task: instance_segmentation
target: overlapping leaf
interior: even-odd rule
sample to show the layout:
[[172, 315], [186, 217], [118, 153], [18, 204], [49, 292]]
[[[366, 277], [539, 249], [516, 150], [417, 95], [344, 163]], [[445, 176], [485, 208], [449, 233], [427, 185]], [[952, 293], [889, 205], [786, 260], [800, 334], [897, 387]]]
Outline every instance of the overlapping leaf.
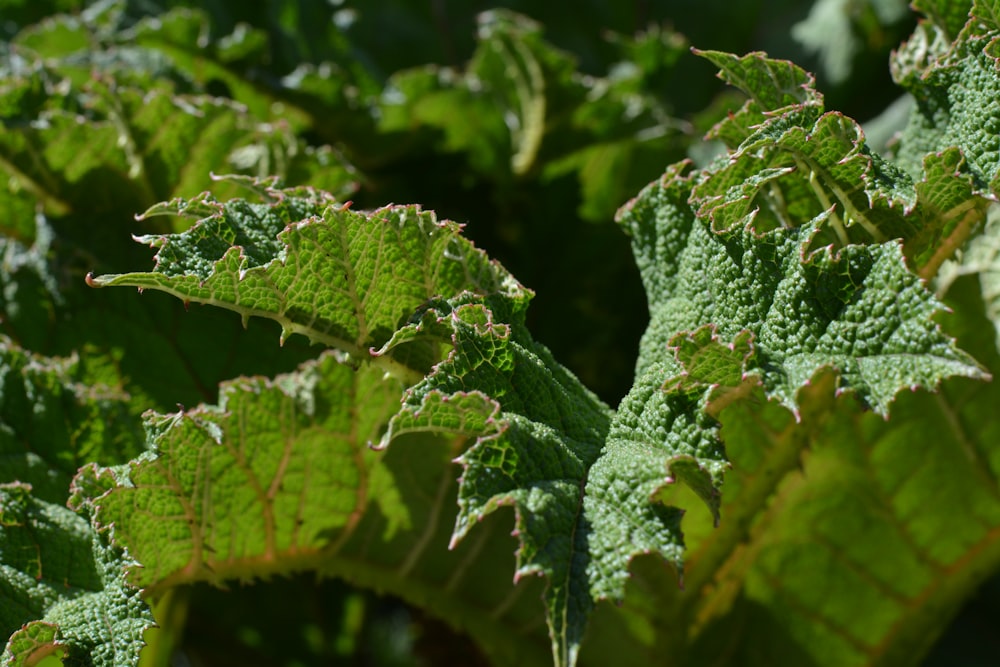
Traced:
[[921, 24], [913, 38], [901, 49], [894, 64], [894, 76], [916, 99], [916, 109], [901, 137], [898, 154], [900, 162], [913, 173], [924, 155], [954, 146], [961, 150], [974, 177], [977, 190], [998, 194], [1000, 187], [998, 172], [1000, 149], [1000, 106], [997, 102], [1000, 91], [1000, 73], [998, 69], [1000, 25], [997, 20], [1000, 10], [995, 0], [975, 0], [965, 26], [952, 44], [936, 36], [954, 24], [953, 18], [940, 19], [933, 6], [927, 8], [937, 20], [933, 25]]
[[[762, 418], [785, 425], [831, 406], [806, 386], [850, 391], [878, 414], [889, 413], [902, 389], [937, 386], [947, 376], [986, 377], [981, 368], [943, 333], [933, 319], [943, 310], [912, 270], [931, 276], [980, 217], [984, 159], [939, 143], [908, 177], [868, 151], [857, 125], [839, 114], [825, 114], [808, 76], [788, 63], [709, 54], [754, 100], [718, 130], [733, 152], [698, 174], [677, 165], [622, 211], [647, 288], [652, 322], [641, 347], [636, 384], [614, 415], [530, 337], [523, 322], [529, 296], [507, 273], [460, 237], [458, 228], [412, 206], [357, 214], [315, 190], [278, 190], [256, 181], [266, 201], [179, 200], [152, 211], [201, 218], [187, 233], [143, 239], [159, 248], [155, 272], [95, 278], [95, 285], [133, 285], [278, 321], [284, 329], [347, 352], [359, 370], [336, 364], [332, 357], [296, 376], [228, 385], [219, 409], [203, 408], [153, 423], [159, 453], [133, 463], [127, 483], [96, 501], [146, 567], [132, 575], [148, 584], [266, 573], [308, 564], [324, 550], [378, 558], [368, 547], [405, 514], [386, 494], [381, 512], [367, 511], [365, 477], [377, 455], [358, 449], [393, 412], [389, 398], [410, 386], [384, 440], [438, 433], [476, 440], [464, 454], [453, 545], [466, 549], [472, 526], [503, 505], [513, 505], [519, 545], [516, 575], [543, 574], [552, 649], [559, 665], [574, 663], [588, 616], [599, 598], [621, 599], [633, 556], [656, 553], [680, 570], [685, 562], [680, 510], [659, 502], [682, 481], [718, 515], [725, 439], [739, 457], [754, 458], [724, 414], [755, 420], [753, 401], [767, 401]], [[758, 544], [775, 547], [719, 597], [719, 614], [740, 594], [788, 620], [797, 603], [815, 610], [824, 602], [801, 586], [774, 586], [774, 572], [799, 561], [838, 570], [837, 558], [798, 551], [790, 537], [801, 529], [833, 543], [835, 556], [851, 551], [842, 531], [823, 532], [826, 498], [868, 498], [867, 465], [836, 469], [843, 457], [817, 455], [816, 478], [830, 483], [831, 495], [784, 489], [793, 512]], [[871, 633], [849, 639], [847, 651], [827, 641], [845, 617], [841, 597], [837, 608], [780, 624], [797, 643], [833, 646], [828, 654], [849, 664], [897, 626], [917, 634], [927, 625], [873, 600]], [[387, 587], [412, 599], [434, 599], [451, 619], [469, 611], [432, 594], [433, 577], [404, 584], [435, 538], [448, 483], [442, 482], [423, 535], [384, 557], [398, 575]], [[511, 169], [528, 171], [540, 144], [529, 127], [541, 101], [528, 55], [506, 56], [522, 91], [501, 101], [517, 105]], [[742, 540], [755, 512], [797, 463], [803, 435], [792, 428], [778, 440], [783, 464], [759, 488], [737, 475], [736, 496], [756, 502], [738, 514], [734, 541]], [[326, 499], [310, 496], [300, 453], [317, 450], [308, 430], [316, 426], [318, 395], [332, 402], [325, 434], [338, 442], [335, 455], [317, 467], [340, 490]], [[917, 557], [937, 557], [931, 541], [909, 535], [910, 529], [938, 535], [937, 518], [906, 523], [926, 489], [901, 503], [903, 529], [880, 532], [914, 542]], [[823, 438], [864, 441], [880, 417], [840, 420], [841, 397]], [[380, 570], [334, 559], [328, 572], [378, 586]], [[990, 487], [985, 486], [969, 533], [996, 525]], [[846, 588], [868, 601], [865, 585], [885, 572], [867, 570]], [[361, 401], [360, 385], [375, 387], [382, 400]], [[990, 29], [981, 3], [978, 24], [967, 33]], [[727, 564], [729, 541], [709, 563]], [[941, 543], [954, 563], [964, 547]], [[434, 441], [454, 455], [460, 444], [443, 439]], [[268, 407], [257, 414], [247, 407], [252, 396]], [[865, 516], [879, 514], [878, 502], [863, 506]], [[108, 475], [80, 478], [104, 485]], [[177, 538], [167, 549], [162, 530]], [[462, 556], [462, 569], [479, 562]]]
[[[900, 242], [820, 244], [822, 225], [836, 213], [833, 205], [809, 212], [817, 191], [804, 180], [787, 188], [785, 224], [758, 224], [752, 212], [726, 217], [741, 200], [730, 193], [788, 177], [803, 159], [851, 217], [868, 218], [874, 209], [863, 199], [851, 199], [864, 179], [896, 186], [891, 168], [875, 175], [855, 124], [837, 115], [819, 116], [810, 134], [796, 124], [812, 117], [799, 113], [798, 99], [811, 93], [784, 80], [807, 81], [789, 66], [753, 57], [740, 62], [744, 79], [772, 71], [774, 101], [764, 89], [761, 99], [790, 113], [774, 113], [756, 133], [780, 132], [778, 143], [793, 163], [762, 168], [753, 154], [765, 141], [751, 135], [730, 161], [693, 176], [679, 166], [645, 190], [621, 215], [633, 238], [649, 297], [652, 320], [640, 353], [639, 379], [615, 417], [531, 339], [522, 325], [527, 297], [511, 278], [458, 236], [458, 229], [412, 207], [393, 207], [367, 214], [352, 212], [316, 192], [262, 189], [268, 203], [218, 202], [209, 197], [175, 202], [154, 212], [186, 213], [203, 219], [185, 234], [144, 239], [160, 247], [155, 273], [97, 277], [94, 285], [133, 285], [280, 321], [286, 334], [300, 332], [364, 361], [367, 348], [383, 345], [371, 360], [396, 372], [410, 384], [431, 371], [406, 394], [402, 411], [392, 420], [385, 440], [413, 431], [436, 431], [478, 438], [465, 455], [455, 539], [496, 508], [512, 503], [517, 510], [518, 574], [546, 574], [546, 600], [553, 651], [559, 664], [574, 663], [588, 615], [597, 599], [622, 597], [630, 560], [638, 553], [659, 553], [680, 568], [684, 556], [679, 512], [655, 502], [664, 485], [682, 480], [716, 511], [725, 460], [715, 415], [757, 383], [772, 397], [797, 413], [796, 392], [822, 367], [837, 368], [841, 384], [883, 414], [898, 391], [913, 386], [931, 386], [952, 375], [984, 376], [973, 360], [958, 350], [931, 317], [942, 308], [907, 268]], [[917, 189], [926, 200], [969, 198], [968, 180], [941, 168]], [[452, 352], [434, 367], [437, 344], [413, 348], [412, 342], [451, 339]], [[877, 241], [890, 224], [865, 229]]]
[[726, 463], [714, 416], [746, 385], [761, 382], [769, 395], [798, 411], [795, 393], [822, 366], [839, 368], [842, 383], [883, 413], [898, 390], [918, 385], [933, 386], [950, 375], [984, 376], [973, 360], [956, 348], [930, 317], [942, 308], [905, 265], [898, 243], [808, 252], [814, 228], [777, 229], [760, 235], [748, 226], [718, 234], [687, 205], [692, 181], [676, 173], [649, 188], [623, 213], [623, 221], [634, 233], [638, 256], [657, 256], [645, 268], [653, 319], [641, 352], [639, 380], [612, 420], [533, 343], [520, 323], [523, 304], [497, 300], [451, 303], [412, 327], [430, 332], [443, 328], [451, 333], [455, 350], [409, 393], [387, 436], [426, 428], [480, 437], [466, 456], [456, 537], [464, 535], [473, 521], [505, 503], [518, 507], [519, 574], [542, 572], [550, 577], [546, 595], [554, 652], [559, 665], [574, 662], [587, 616], [598, 598], [621, 598], [632, 556], [654, 552], [681, 566], [683, 550], [679, 512], [653, 502], [663, 486], [682, 480], [714, 508], [718, 508], [718, 488]]
[[370, 446], [398, 406], [403, 385], [370, 364], [355, 370], [329, 353], [293, 372], [273, 379], [245, 378], [223, 384], [218, 405], [147, 418], [151, 452], [131, 462], [126, 470], [88, 468], [76, 479], [77, 493], [96, 506], [98, 523], [112, 527], [114, 539], [140, 562], [129, 567], [128, 580], [154, 596], [174, 586], [200, 581], [222, 584], [233, 579], [252, 580], [304, 569], [338, 577], [406, 599], [442, 617], [472, 635], [502, 665], [545, 665], [548, 655], [538, 636], [541, 614], [533, 581], [509, 588], [512, 544], [507, 526], [498, 521], [457, 550], [447, 551], [455, 499], [455, 473], [450, 463], [461, 443], [421, 434], [390, 452], [373, 451]]
[[[862, 129], [855, 121], [835, 112], [822, 114], [822, 98], [814, 91], [812, 79], [791, 63], [768, 60], [758, 53], [739, 58], [708, 51], [705, 56], [723, 68], [721, 76], [756, 95], [739, 114], [749, 117], [741, 122], [751, 124], [727, 157], [727, 163], [709, 171], [693, 189], [699, 216], [712, 221], [716, 231], [742, 225], [752, 219], [759, 232], [779, 227], [794, 227], [822, 218], [813, 246], [902, 239], [908, 262], [925, 277], [932, 276], [945, 258], [956, 250], [982, 219], [986, 201], [976, 196], [975, 173], [957, 149], [944, 145], [922, 158], [920, 178], [915, 182], [867, 147]], [[716, 132], [726, 135], [736, 120], [726, 120]], [[768, 113], [755, 112], [757, 106]]]
[[459, 493], [459, 510], [452, 543], [458, 543], [478, 521], [502, 506], [513, 505], [517, 514], [515, 531], [519, 538], [516, 578], [539, 573], [547, 578], [545, 600], [553, 653], [558, 664], [573, 663], [587, 615], [592, 607], [585, 570], [591, 533], [581, 507], [584, 480], [607, 435], [611, 412], [527, 334], [523, 321], [527, 300], [500, 296], [438, 304], [382, 351], [388, 353], [407, 336], [449, 332], [454, 346], [447, 360], [436, 366], [432, 374], [406, 393], [402, 410], [391, 420], [384, 444], [406, 433], [430, 430], [476, 438], [476, 444], [459, 458], [464, 468]]
[[2, 375], [0, 379], [0, 633], [8, 644], [1, 659], [4, 665], [30, 665], [53, 652], [73, 660], [96, 665], [136, 665], [144, 631], [152, 625], [151, 613], [134, 588], [126, 583], [121, 566], [128, 558], [92, 527], [87, 507], [77, 513], [64, 507], [69, 494], [69, 481], [77, 466], [90, 459], [110, 464], [137, 454], [142, 440], [130, 415], [123, 396], [109, 387], [85, 386], [77, 381], [78, 370], [72, 361], [32, 357], [6, 340], [0, 343]]

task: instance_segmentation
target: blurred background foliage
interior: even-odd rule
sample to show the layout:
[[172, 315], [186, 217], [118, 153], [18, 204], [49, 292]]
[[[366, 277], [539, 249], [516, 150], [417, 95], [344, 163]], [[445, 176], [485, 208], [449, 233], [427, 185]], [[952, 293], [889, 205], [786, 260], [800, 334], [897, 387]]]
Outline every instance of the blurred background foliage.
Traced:
[[[359, 208], [415, 202], [466, 225], [466, 234], [537, 293], [529, 315], [531, 332], [611, 406], [631, 387], [637, 342], [647, 322], [646, 304], [626, 236], [611, 222], [616, 209], [677, 159], [707, 160], [714, 152], [701, 135], [741, 101], [689, 47], [742, 53], [761, 49], [815, 71], [828, 105], [870, 125], [882, 141], [898, 126], [887, 56], [916, 25], [905, 0], [647, 0], [552, 3], [467, 0], [201, 0], [0, 0], [0, 168], [9, 178], [0, 195], [2, 333], [34, 353], [79, 356], [83, 376], [128, 390], [139, 410], [214, 401], [217, 382], [241, 374], [275, 374], [318, 352], [294, 338], [278, 350], [276, 328], [256, 320], [243, 332], [237, 317], [211, 309], [185, 309], [166, 296], [85, 291], [85, 272], [117, 272], [147, 267], [150, 254], [128, 236], [156, 231], [132, 216], [159, 201], [214, 188], [208, 173], [276, 174], [289, 185], [309, 184], [333, 191]], [[416, 611], [338, 583], [301, 578], [226, 592], [196, 587], [178, 592], [184, 603], [168, 605], [181, 646], [174, 665], [488, 665], [469, 642]], [[987, 586], [927, 660], [926, 665], [992, 665], [999, 648], [980, 623], [1000, 613], [996, 582]], [[52, 142], [63, 146], [63, 157], [44, 150]]]

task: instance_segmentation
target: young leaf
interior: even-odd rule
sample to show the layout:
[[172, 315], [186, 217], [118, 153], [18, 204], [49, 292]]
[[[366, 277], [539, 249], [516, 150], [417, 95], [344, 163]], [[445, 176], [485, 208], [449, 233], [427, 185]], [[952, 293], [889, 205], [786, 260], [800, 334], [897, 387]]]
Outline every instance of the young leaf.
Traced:
[[[752, 221], [759, 232], [778, 227], [794, 227], [823, 218], [813, 247], [903, 238], [906, 258], [924, 279], [932, 276], [982, 219], [986, 201], [978, 195], [975, 174], [957, 149], [951, 148], [922, 158], [922, 178], [915, 184], [895, 166], [868, 149], [861, 127], [851, 119], [834, 112], [822, 114], [822, 99], [812, 92], [812, 81], [791, 64], [750, 55], [738, 61], [710, 51], [705, 55], [723, 66], [722, 76], [744, 87], [759, 86], [759, 105], [785, 105], [760, 117], [725, 162], [708, 169], [693, 189], [699, 217], [711, 220], [717, 232]], [[732, 134], [731, 119], [715, 132]], [[752, 113], [747, 106], [740, 114]]]
[[1000, 57], [997, 38], [1000, 33], [996, 3], [991, 0], [976, 0], [963, 30], [947, 50], [934, 49], [929, 57], [918, 60], [913, 56], [930, 40], [925, 36], [926, 28], [918, 28], [918, 33], [901, 52], [894, 69], [897, 81], [915, 97], [916, 108], [900, 139], [899, 162], [913, 173], [923, 156], [953, 146], [960, 148], [973, 176], [976, 190], [997, 195], [1000, 191], [1000, 176], [998, 172], [1000, 149], [1000, 106], [997, 102], [1000, 92], [1000, 74], [997, 67]]

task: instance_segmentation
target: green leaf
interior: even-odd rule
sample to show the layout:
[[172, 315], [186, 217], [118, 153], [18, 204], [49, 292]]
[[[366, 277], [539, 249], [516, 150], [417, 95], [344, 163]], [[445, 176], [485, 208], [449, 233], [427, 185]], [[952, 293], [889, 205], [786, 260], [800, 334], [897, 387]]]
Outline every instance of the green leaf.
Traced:
[[815, 89], [815, 77], [790, 61], [769, 59], [763, 52], [750, 53], [742, 57], [718, 51], [704, 51], [698, 50], [697, 54], [707, 59], [720, 68], [720, 78], [747, 94], [764, 113], [807, 105], [823, 106], [823, 96]]
[[[849, 245], [836, 252], [829, 247], [811, 250], [820, 218], [801, 227], [780, 227], [763, 232], [754, 229], [752, 215], [745, 226], [714, 230], [691, 210], [698, 204], [696, 175], [685, 176], [674, 169], [623, 209], [619, 219], [632, 236], [651, 306], [651, 321], [640, 350], [639, 371], [663, 360], [665, 349], [675, 335], [713, 322], [722, 338], [729, 339], [746, 330], [753, 333], [755, 354], [749, 370], [756, 370], [768, 391], [795, 410], [794, 392], [821, 366], [832, 365], [843, 372], [842, 381], [875, 409], [883, 413], [898, 390], [911, 385], [932, 386], [952, 373], [978, 378], [983, 375], [971, 357], [959, 351], [931, 318], [941, 307], [907, 268], [897, 241], [874, 245]], [[685, 203], [694, 189], [693, 207]]]
[[945, 51], [935, 46], [929, 57], [918, 59], [913, 55], [931, 41], [926, 28], [920, 28], [908, 47], [902, 51], [902, 62], [897, 62], [894, 70], [898, 82], [914, 96], [916, 105], [909, 124], [902, 134], [898, 154], [899, 162], [913, 173], [924, 155], [953, 146], [960, 148], [974, 179], [976, 191], [1000, 193], [997, 156], [1000, 146], [997, 139], [1000, 128], [1000, 106], [996, 101], [1000, 92], [1000, 74], [997, 69], [1000, 28], [996, 19], [998, 12], [994, 2], [974, 2], [968, 21], [955, 42]]
[[[734, 466], [723, 492], [723, 516], [745, 516], [744, 506], [762, 503], [747, 494], [767, 478], [767, 513], [756, 523], [726, 524], [691, 551], [690, 582], [714, 585], [702, 600], [690, 600], [691, 618], [698, 618], [700, 636], [690, 654], [692, 663], [710, 661], [721, 652], [745, 664], [891, 665], [916, 664], [933, 642], [942, 623], [1000, 562], [995, 526], [1000, 525], [994, 422], [986, 416], [996, 402], [996, 386], [955, 379], [944, 382], [938, 394], [922, 390], [900, 394], [886, 419], [863, 410], [848, 396], [833, 397], [833, 377], [824, 377], [800, 397], [808, 412], [799, 426], [758, 428], [760, 417], [741, 403], [722, 415], [723, 432]], [[956, 284], [949, 298], [962, 342], [997, 372], [994, 336], [982, 318], [976, 281], [967, 277]], [[780, 442], [781, 433], [795, 432], [785, 465], [761, 443]], [[799, 646], [800, 655], [790, 659], [788, 645]]]
[[3, 628], [9, 633], [20, 621], [26, 624], [12, 634], [2, 658], [4, 665], [31, 664], [44, 653], [65, 651], [69, 659], [101, 666], [138, 665], [144, 631], [153, 625], [152, 614], [137, 590], [125, 582], [122, 565], [129, 560], [122, 551], [108, 545], [106, 537], [97, 533], [85, 519], [63, 507], [42, 501], [30, 495], [30, 485], [16, 483], [0, 485], [0, 504], [4, 508], [0, 536], [3, 543], [2, 562], [4, 607]]
[[913, 9], [926, 15], [934, 25], [941, 29], [947, 41], [952, 41], [957, 37], [968, 19], [970, 8], [973, 3], [968, 1], [956, 2], [948, 0], [917, 0], [912, 3]]
[[988, 210], [987, 219], [981, 233], [972, 238], [959, 258], [946, 264], [939, 277], [937, 287], [939, 293], [946, 293], [953, 283], [965, 276], [978, 275], [985, 314], [997, 331], [997, 346], [1000, 350], [1000, 207], [993, 205]]
[[88, 460], [116, 463], [137, 454], [141, 442], [136, 422], [128, 413], [125, 397], [111, 388], [78, 383], [75, 362], [32, 357], [4, 339], [0, 345], [3, 372], [0, 381], [0, 607], [0, 635], [10, 638], [2, 658], [3, 665], [32, 664], [48, 653], [65, 654], [68, 659], [96, 665], [137, 665], [144, 630], [152, 625], [151, 613], [134, 588], [125, 582], [122, 564], [129, 559], [92, 527], [87, 507], [75, 513], [64, 506], [69, 493], [69, 482], [77, 467]]
[[[521, 289], [505, 271], [459, 235], [460, 227], [413, 206], [391, 206], [367, 214], [351, 211], [325, 193], [309, 190], [280, 191], [261, 183], [261, 191], [268, 203], [254, 204], [241, 200], [220, 203], [209, 195], [152, 209], [147, 215], [174, 213], [205, 217], [183, 234], [141, 238], [158, 249], [156, 271], [91, 278], [93, 286], [125, 285], [162, 290], [188, 301], [217, 305], [240, 313], [245, 321], [251, 316], [267, 317], [281, 323], [283, 339], [296, 332], [347, 353], [359, 360], [373, 358], [368, 350], [383, 345], [402, 322], [434, 296], [470, 289], [481, 292], [514, 291]], [[411, 379], [422, 370], [385, 357], [373, 357], [382, 365]]]
[[[892, 164], [870, 150], [858, 123], [837, 113], [804, 113], [803, 108], [822, 112], [822, 100], [808, 96], [808, 78], [802, 104], [797, 106], [793, 97], [784, 97], [786, 111], [763, 116], [725, 161], [708, 169], [693, 189], [699, 217], [712, 220], [716, 232], [751, 222], [761, 232], [780, 227], [797, 227], [813, 220], [820, 224], [812, 247], [833, 243], [837, 248], [853, 242], [883, 241], [902, 237], [908, 262], [925, 278], [933, 276], [943, 261], [967, 239], [984, 215], [985, 200], [978, 196], [975, 168], [954, 147], [922, 157], [920, 180], [914, 184]], [[764, 87], [774, 99], [790, 86], [784, 80], [801, 81], [803, 77], [790, 75], [784, 62], [747, 57], [735, 63], [713, 53], [712, 58], [724, 64], [723, 74], [741, 85]]]
[[[386, 439], [411, 431], [440, 430], [478, 438], [465, 456], [456, 537], [465, 535], [473, 521], [510, 502], [518, 508], [519, 574], [542, 572], [550, 577], [546, 598], [556, 664], [574, 663], [586, 620], [597, 599], [622, 597], [630, 559], [637, 553], [657, 553], [681, 567], [683, 550], [679, 512], [655, 502], [663, 486], [681, 480], [715, 508], [726, 461], [714, 416], [748, 383], [762, 382], [769, 395], [797, 411], [796, 392], [823, 366], [839, 367], [842, 383], [884, 413], [898, 391], [916, 385], [933, 386], [952, 374], [983, 378], [982, 370], [944, 335], [930, 317], [942, 308], [905, 266], [898, 243], [806, 252], [814, 230], [807, 226], [758, 234], [749, 227], [715, 234], [688, 205], [691, 183], [673, 171], [664, 182], [651, 186], [621, 214], [636, 240], [636, 251], [649, 289], [653, 320], [641, 350], [640, 379], [609, 424], [605, 412], [532, 341], [522, 326], [524, 302], [497, 298], [439, 304], [398, 341], [448, 330], [454, 349], [446, 361], [406, 394], [403, 411], [393, 418]], [[710, 323], [735, 340], [730, 349], [703, 325]], [[677, 360], [664, 356], [668, 345], [677, 349]]]
[[[553, 654], [558, 665], [573, 664], [586, 619], [593, 605], [586, 576], [588, 527], [581, 515], [583, 482], [607, 434], [611, 412], [528, 335], [523, 322], [527, 299], [499, 295], [436, 304], [419, 323], [411, 325], [411, 335], [432, 335], [443, 330], [451, 335], [454, 350], [427, 378], [406, 392], [402, 409], [390, 422], [383, 444], [410, 432], [437, 431], [476, 439], [476, 444], [459, 457], [464, 469], [459, 490], [459, 509], [452, 544], [466, 537], [473, 525], [502, 506], [513, 505], [516, 510], [516, 532], [520, 541], [515, 579], [538, 573], [547, 576], [545, 599]], [[403, 338], [403, 334], [380, 352], [387, 353]]]
[[151, 595], [200, 580], [222, 585], [227, 581], [260, 579], [307, 569], [403, 597], [465, 630], [490, 651], [500, 665], [545, 665], [546, 653], [537, 636], [539, 608], [529, 583], [509, 589], [511, 540], [500, 521], [462, 548], [446, 552], [454, 501], [455, 474], [450, 464], [457, 444], [428, 436], [412, 438], [387, 453], [369, 447], [397, 406], [403, 386], [369, 364], [356, 370], [327, 354], [292, 373], [271, 379], [245, 378], [222, 384], [218, 405], [204, 406], [176, 414], [148, 416], [151, 452], [131, 462], [126, 470], [85, 470], [77, 480], [78, 490], [96, 506], [98, 522], [113, 527], [114, 539], [141, 563], [129, 568], [129, 579]]
[[[334, 553], [327, 536], [338, 531], [348, 538], [370, 501], [381, 506], [391, 533], [410, 520], [375, 454], [366, 448], [397, 401], [401, 387], [369, 368], [356, 372], [327, 355], [297, 372], [268, 381], [259, 378], [235, 380], [222, 385], [218, 406], [207, 406], [176, 414], [147, 417], [151, 454], [131, 462], [125, 481], [96, 501], [98, 522], [115, 527], [115, 539], [143, 564], [129, 573], [134, 584], [146, 590], [206, 579], [215, 582], [288, 571]], [[108, 473], [87, 472], [98, 478]], [[99, 478], [90, 481], [100, 489]]]

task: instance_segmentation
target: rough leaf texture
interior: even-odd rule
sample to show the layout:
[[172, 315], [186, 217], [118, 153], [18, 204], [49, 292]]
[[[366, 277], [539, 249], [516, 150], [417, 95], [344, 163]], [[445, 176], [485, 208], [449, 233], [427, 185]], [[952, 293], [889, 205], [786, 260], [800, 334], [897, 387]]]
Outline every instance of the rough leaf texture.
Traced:
[[[190, 230], [179, 235], [151, 236], [140, 239], [158, 248], [156, 272], [103, 276], [90, 280], [94, 286], [125, 285], [163, 290], [187, 301], [220, 306], [240, 313], [245, 321], [252, 316], [268, 317], [282, 324], [282, 339], [295, 332], [361, 359], [369, 358], [368, 348], [382, 346], [401, 323], [431, 298], [468, 289], [485, 293], [519, 288], [509, 274], [460, 236], [458, 224], [438, 221], [434, 215], [415, 206], [392, 206], [369, 213], [351, 211], [324, 193], [307, 189], [282, 191], [254, 182], [267, 200], [261, 204], [236, 199], [224, 204], [207, 195], [191, 201], [179, 200], [151, 209], [146, 215], [172, 213], [201, 218]], [[419, 366], [398, 371], [409, 378], [421, 370]]]
[[[546, 575], [545, 599], [553, 652], [559, 665], [575, 663], [588, 617], [598, 599], [623, 597], [630, 562], [636, 554], [657, 553], [680, 570], [684, 552], [680, 513], [658, 499], [673, 482], [683, 482], [717, 515], [726, 460], [717, 417], [729, 404], [755, 392], [800, 415], [799, 392], [821, 368], [836, 369], [840, 391], [848, 390], [883, 415], [899, 391], [918, 386], [933, 387], [948, 376], [985, 377], [983, 370], [945, 335], [932, 317], [943, 309], [907, 264], [926, 268], [923, 249], [937, 246], [947, 222], [936, 221], [938, 231], [916, 228], [911, 218], [931, 220], [934, 201], [947, 210], [972, 195], [957, 154], [929, 160], [927, 177], [916, 183], [868, 153], [856, 124], [837, 114], [825, 114], [807, 76], [793, 66], [756, 55], [741, 59], [711, 53], [732, 79], [756, 92], [744, 114], [761, 116], [729, 157], [698, 173], [675, 165], [622, 211], [647, 288], [652, 322], [641, 345], [636, 384], [614, 415], [553, 359], [524, 329], [524, 313], [530, 294], [459, 236], [457, 228], [411, 206], [358, 214], [311, 190], [279, 191], [255, 182], [266, 202], [217, 201], [207, 196], [154, 209], [202, 218], [184, 234], [144, 238], [160, 248], [154, 273], [96, 277], [94, 285], [134, 285], [277, 320], [286, 333], [297, 332], [397, 373], [410, 385], [383, 441], [425, 431], [476, 439], [464, 455], [454, 540], [465, 537], [473, 524], [503, 505], [514, 505], [519, 543], [517, 573]], [[280, 475], [248, 476], [240, 465], [224, 467], [249, 487], [245, 504], [263, 518], [260, 532], [248, 531], [249, 554], [263, 555], [293, 548], [296, 530], [267, 519], [280, 505]], [[173, 469], [189, 485], [199, 485], [212, 465], [163, 459], [132, 471], [149, 491], [121, 489], [103, 501], [110, 514], [133, 515]], [[218, 509], [214, 500], [177, 523], [182, 553], [155, 555], [149, 563], [167, 563], [154, 577], [200, 565], [204, 529], [190, 528]], [[210, 442], [233, 442], [216, 455], [241, 460], [238, 430], [219, 424], [202, 429]], [[220, 564], [241, 559], [239, 543], [222, 551]], [[218, 492], [238, 503], [240, 497], [219, 478]], [[259, 463], [275, 468], [285, 445]], [[323, 512], [324, 520], [339, 525], [336, 513]], [[195, 429], [196, 420], [170, 428]], [[771, 219], [758, 213], [770, 202]]]
[[79, 513], [66, 508], [70, 478], [77, 465], [89, 459], [110, 463], [135, 455], [135, 421], [129, 417], [122, 396], [107, 387], [86, 387], [73, 378], [78, 371], [71, 361], [34, 358], [6, 340], [0, 341], [0, 518], [0, 635], [11, 637], [0, 661], [5, 665], [29, 665], [51, 652], [98, 666], [137, 665], [144, 630], [152, 626], [152, 615], [136, 589], [126, 583], [121, 565], [129, 560], [91, 525], [89, 507], [79, 507]]
[[[524, 323], [530, 293], [461, 237], [457, 226], [411, 206], [354, 213], [326, 194], [244, 179], [264, 200], [177, 199], [150, 212], [190, 215], [199, 221], [186, 232], [141, 239], [159, 248], [154, 272], [91, 278], [92, 285], [132, 285], [279, 321], [283, 329], [339, 350], [289, 376], [225, 384], [219, 405], [149, 419], [152, 449], [121, 470], [90, 468], [77, 478], [78, 501], [141, 560], [128, 575], [151, 589], [205, 579], [264, 576], [303, 566], [397, 593], [465, 626], [508, 665], [540, 658], [503, 649], [506, 632], [534, 620], [520, 600], [543, 594], [552, 653], [560, 667], [577, 661], [588, 619], [603, 598], [619, 601], [665, 563], [684, 577], [690, 595], [661, 584], [643, 610], [622, 622], [630, 632], [654, 627], [637, 646], [696, 665], [736, 656], [760, 663], [859, 665], [893, 660], [885, 645], [913, 660], [931, 633], [938, 608], [950, 610], [996, 564], [998, 512], [987, 393], [974, 390], [988, 373], [940, 328], [945, 309], [924, 284], [975, 228], [996, 175], [983, 125], [992, 111], [968, 91], [995, 88], [993, 3], [980, 3], [953, 47], [936, 49], [952, 22], [920, 33], [928, 49], [909, 49], [901, 63], [925, 68], [931, 91], [918, 101], [917, 122], [942, 123], [944, 134], [903, 135], [902, 170], [870, 151], [856, 122], [825, 109], [810, 76], [793, 65], [763, 57], [705, 53], [751, 100], [713, 131], [729, 152], [700, 171], [676, 164], [621, 211], [648, 294], [651, 323], [641, 345], [634, 386], [615, 412], [604, 405], [532, 338]], [[505, 43], [497, 42], [521, 89], [499, 95], [511, 109], [511, 171], [527, 171], [538, 155], [537, 116], [545, 113], [538, 58]], [[514, 596], [465, 586], [469, 572], [495, 581], [498, 521], [489, 514], [513, 506], [517, 552]], [[45, 619], [14, 637], [21, 653], [58, 641]], [[911, 424], [941, 438], [925, 451], [914, 451]], [[14, 484], [3, 510], [16, 523], [25, 486]], [[995, 370], [994, 331], [972, 347]], [[931, 503], [939, 489], [963, 515], [957, 522]], [[363, 448], [378, 436], [393, 446], [383, 455]], [[406, 465], [388, 465], [395, 452], [410, 450]], [[457, 488], [448, 460], [464, 466]], [[434, 554], [451, 532], [451, 555]], [[964, 284], [954, 299], [978, 296]], [[452, 532], [447, 506], [459, 505]]]

